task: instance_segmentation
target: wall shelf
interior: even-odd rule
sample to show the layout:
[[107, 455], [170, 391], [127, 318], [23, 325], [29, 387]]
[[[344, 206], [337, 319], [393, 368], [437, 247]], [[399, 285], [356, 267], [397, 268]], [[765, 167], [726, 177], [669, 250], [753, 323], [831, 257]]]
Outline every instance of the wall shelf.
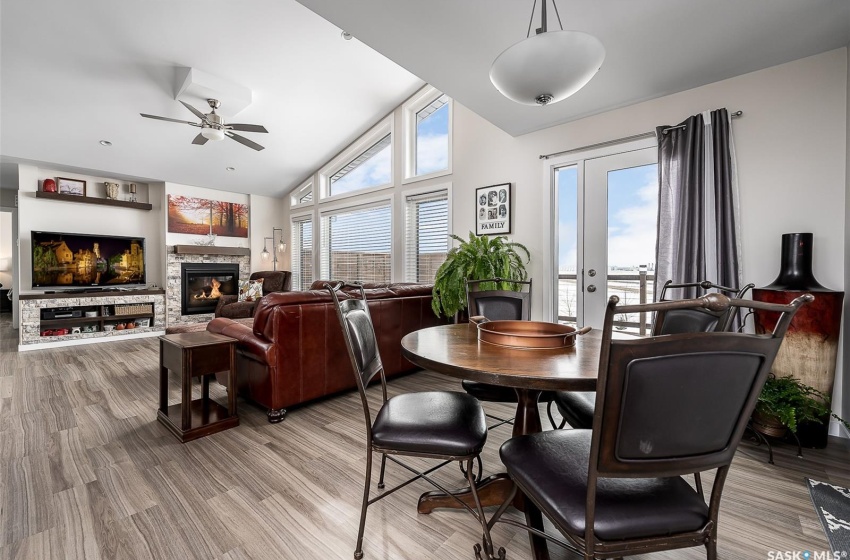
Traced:
[[175, 245], [173, 253], [177, 254], [200, 255], [216, 255], [239, 256], [250, 256], [250, 249], [237, 247], [225, 247], [201, 245]]
[[90, 204], [128, 208], [150, 211], [154, 207], [150, 203], [132, 202], [120, 200], [63, 194], [51, 192], [36, 191], [36, 198], [41, 198], [68, 202]]

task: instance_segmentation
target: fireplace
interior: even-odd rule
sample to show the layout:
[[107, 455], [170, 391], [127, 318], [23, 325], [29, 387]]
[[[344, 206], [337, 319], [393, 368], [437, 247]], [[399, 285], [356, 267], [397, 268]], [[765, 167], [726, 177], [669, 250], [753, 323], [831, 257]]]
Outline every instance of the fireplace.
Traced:
[[239, 264], [213, 263], [181, 263], [181, 315], [192, 315], [213, 313], [222, 295], [238, 295]]

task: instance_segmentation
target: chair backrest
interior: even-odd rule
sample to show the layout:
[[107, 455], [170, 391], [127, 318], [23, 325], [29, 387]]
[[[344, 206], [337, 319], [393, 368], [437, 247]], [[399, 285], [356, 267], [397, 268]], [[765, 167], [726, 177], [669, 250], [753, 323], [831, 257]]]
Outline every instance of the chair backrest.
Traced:
[[291, 291], [291, 271], [257, 271], [250, 275], [250, 280], [256, 280], [263, 279], [263, 295], [267, 295], [271, 293], [285, 291]]
[[[531, 314], [531, 297], [532, 281], [513, 280], [497, 278], [478, 280], [467, 280], [465, 284], [469, 316], [483, 316], [490, 320], [530, 320]], [[519, 290], [498, 289], [506, 284], [512, 284], [517, 286]], [[479, 288], [490, 283], [495, 289], [480, 290]], [[527, 291], [518, 291], [527, 285]]]
[[[713, 311], [706, 309], [677, 309], [657, 312], [652, 331], [653, 335], [705, 332], [726, 332], [730, 330], [738, 311], [737, 307], [731, 306], [724, 311]], [[668, 291], [673, 290], [680, 290], [683, 298], [690, 298], [705, 294], [710, 290], [715, 290], [719, 293], [735, 299], [742, 299], [748, 290], [754, 287], [754, 283], [748, 284], [741, 289], [731, 288], [718, 285], [708, 281], [675, 284], [669, 279], [663, 286], [658, 298], [659, 302], [670, 301]]]
[[[721, 294], [709, 294], [697, 299], [618, 307], [616, 295], [609, 300], [603, 332], [589, 474], [605, 477], [640, 477], [673, 476], [721, 467], [730, 463], [791, 319], [801, 305], [813, 299], [810, 295], [801, 296], [787, 306], [727, 298]], [[612, 333], [615, 314], [700, 309], [722, 313], [737, 307], [753, 307], [781, 313], [773, 333], [762, 335], [731, 333], [690, 333], [625, 340], [613, 340]]]
[[[362, 285], [339, 282], [334, 285], [326, 284], [325, 286], [330, 292], [333, 298], [349, 355], [366, 416], [367, 427], [371, 427], [371, 417], [365, 390], [376, 374], [380, 374], [384, 400], [386, 400], [386, 383], [376, 336]], [[346, 287], [355, 291], [342, 292]]]

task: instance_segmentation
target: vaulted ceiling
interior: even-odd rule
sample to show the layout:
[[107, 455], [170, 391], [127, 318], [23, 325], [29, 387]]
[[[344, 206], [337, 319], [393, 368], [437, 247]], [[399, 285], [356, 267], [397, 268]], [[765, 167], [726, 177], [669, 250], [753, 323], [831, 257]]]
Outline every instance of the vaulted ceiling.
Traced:
[[[489, 81], [490, 64], [504, 49], [525, 38], [534, 0], [430, 0], [426, 1], [348, 0], [298, 0], [305, 5], [447, 94], [514, 136], [650, 99], [845, 46], [850, 44], [850, 1], [838, 0], [556, 0], [563, 28], [584, 31], [599, 37], [608, 53], [600, 71], [585, 88], [562, 102], [544, 107], [523, 106], [506, 100]], [[549, 0], [550, 30], [559, 26]], [[532, 31], [538, 26], [541, 0], [536, 1], [537, 10]]]
[[[147, 0], [139, 3], [108, 0], [3, 0], [0, 40], [0, 175], [8, 178], [9, 162], [28, 162], [125, 178], [167, 181], [277, 197], [293, 187], [428, 81], [512, 135], [521, 134], [850, 44], [850, 3], [846, 0], [558, 0], [563, 28], [588, 31], [601, 39], [608, 53], [602, 69], [588, 86], [566, 101], [545, 107], [522, 107], [500, 96], [488, 79], [489, 66], [499, 53], [525, 36], [533, 0], [251, 0]], [[229, 140], [192, 146], [197, 128], [141, 118], [140, 111], [189, 121], [195, 118], [175, 100], [180, 68], [191, 67], [253, 91], [252, 104], [234, 118], [223, 105], [221, 113], [231, 121], [264, 124], [270, 134], [243, 134], [267, 147], [259, 153]], [[353, 33], [354, 40], [341, 40], [340, 29]], [[112, 147], [101, 147], [99, 140], [111, 140]]]
[[[53, 167], [92, 171], [109, 176], [168, 181], [234, 191], [278, 196], [302, 180], [424, 84], [421, 80], [360, 42], [342, 40], [339, 28], [292, 0], [210, 1], [150, 0], [135, 2], [108, 0], [3, 0], [0, 52], [0, 148], [6, 172], [13, 161], [43, 162]], [[253, 103], [233, 119], [225, 104], [219, 112], [234, 122], [263, 124], [269, 134], [242, 133], [267, 148], [259, 153], [231, 140], [191, 145], [199, 130], [190, 126], [141, 118], [140, 112], [193, 121], [195, 117], [175, 100], [179, 69], [190, 66], [253, 91]], [[208, 113], [209, 107], [200, 99], [194, 105]], [[99, 145], [100, 139], [112, 142], [111, 148]]]

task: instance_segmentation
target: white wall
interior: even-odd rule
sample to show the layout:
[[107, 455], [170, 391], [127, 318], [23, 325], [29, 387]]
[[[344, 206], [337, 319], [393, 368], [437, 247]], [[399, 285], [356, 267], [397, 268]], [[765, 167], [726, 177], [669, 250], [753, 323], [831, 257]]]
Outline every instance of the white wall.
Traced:
[[[264, 242], [264, 237], [273, 237], [273, 228], [281, 228], [284, 241], [287, 245], [286, 251], [278, 254], [277, 270], [289, 270], [290, 233], [288, 211], [284, 212], [283, 200], [278, 198], [272, 198], [256, 195], [250, 195], [251, 213], [250, 239], [251, 257], [251, 271], [273, 270], [273, 253], [277, 248], [277, 244], [273, 245], [271, 241]], [[260, 256], [265, 245], [270, 254], [267, 260]], [[279, 241], [281, 232], [274, 232], [274, 240]]]
[[[12, 289], [12, 276], [11, 272], [12, 262], [13, 233], [12, 228], [12, 212], [0, 211], [0, 284], [2, 284], [4, 289]], [[4, 265], [9, 270], [3, 270]]]
[[[700, 111], [722, 107], [745, 112], [743, 117], [732, 122], [739, 172], [741, 199], [744, 280], [760, 286], [770, 283], [779, 271], [781, 234], [789, 232], [814, 232], [814, 273], [821, 283], [832, 289], [845, 289], [845, 220], [847, 213], [847, 92], [848, 73], [847, 48], [811, 57], [515, 138], [455, 102], [453, 232], [464, 234], [473, 228], [474, 187], [503, 182], [516, 183], [514, 237], [532, 250], [531, 274], [535, 279], [535, 287], [554, 284], [548, 279], [551, 230], [548, 206], [549, 194], [538, 155], [652, 131], [658, 125], [675, 124]], [[537, 317], [546, 317], [551, 307], [543, 290], [535, 290], [533, 308]], [[841, 410], [841, 390], [835, 393], [835, 410]], [[843, 376], [840, 362], [837, 376]]]
[[[845, 289], [850, 285], [850, 45], [848, 45], [847, 68], [846, 72], [847, 76], [846, 91], [847, 104], [846, 115], [846, 141], [845, 178], [846, 182], [845, 201]], [[846, 419], [850, 418], [850, 376], [847, 372], [850, 367], [845, 366], [845, 373], [840, 382], [843, 408], [842, 417]], [[847, 328], [850, 324], [850, 300], [845, 292], [844, 321], [844, 341], [842, 358], [850, 355], [850, 333]], [[839, 382], [837, 380], [835, 391], [838, 395]], [[845, 435], [850, 438], [850, 431], [845, 430]]]
[[20, 245], [18, 290], [20, 294], [32, 292], [31, 257], [31, 231], [47, 231], [144, 237], [146, 242], [146, 279], [149, 284], [163, 285], [163, 237], [159, 217], [163, 210], [160, 189], [155, 185], [139, 184], [137, 196], [141, 202], [149, 202], [154, 206], [151, 211], [117, 207], [83, 204], [36, 198], [35, 194], [39, 189], [41, 180], [59, 176], [86, 180], [88, 193], [100, 197], [104, 196], [104, 181], [114, 181], [110, 178], [83, 175], [25, 165], [19, 165], [18, 226]]

